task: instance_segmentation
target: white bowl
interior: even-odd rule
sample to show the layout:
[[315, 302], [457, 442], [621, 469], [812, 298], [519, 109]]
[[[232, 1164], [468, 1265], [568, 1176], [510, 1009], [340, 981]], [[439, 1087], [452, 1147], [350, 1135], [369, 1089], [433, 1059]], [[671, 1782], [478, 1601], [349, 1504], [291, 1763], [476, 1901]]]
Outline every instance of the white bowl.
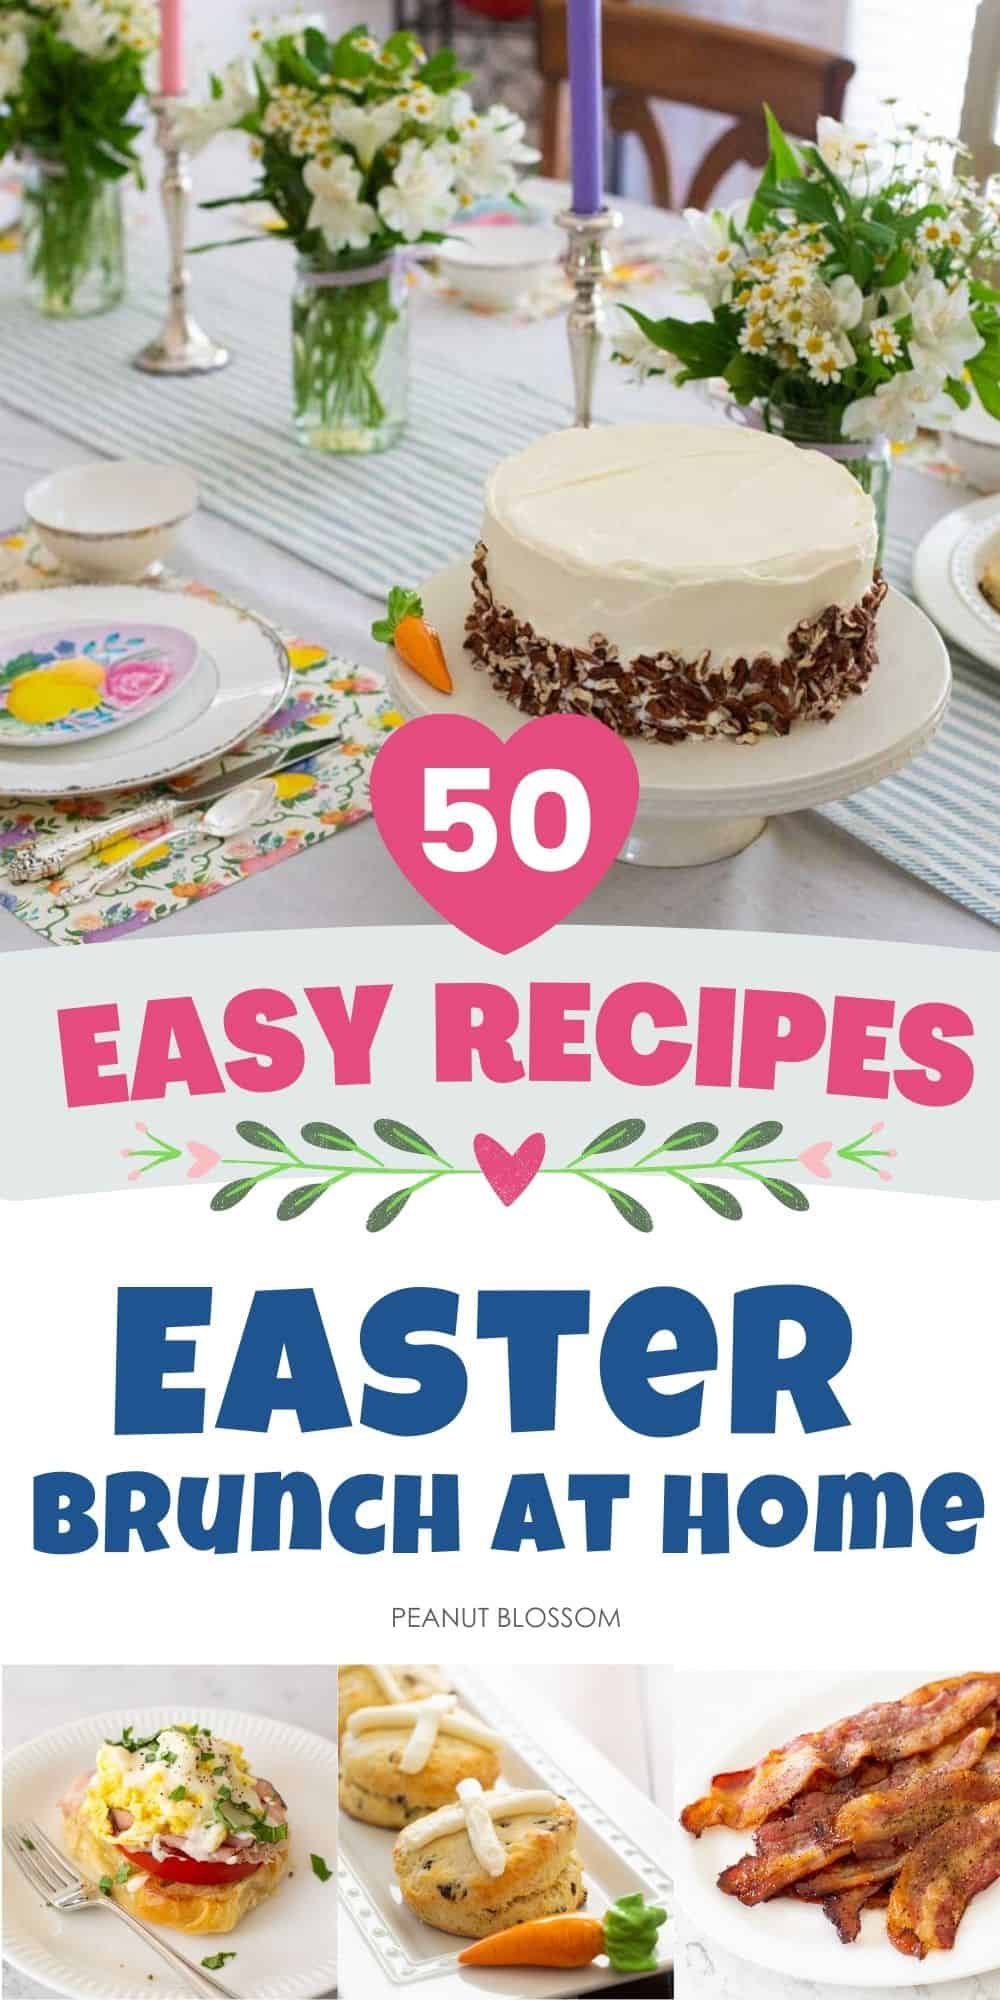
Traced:
[[951, 455], [972, 486], [983, 493], [1000, 492], [1000, 422], [988, 414], [975, 400], [966, 411], [958, 412], [951, 426], [949, 447]]
[[77, 575], [102, 580], [135, 580], [160, 564], [182, 523], [191, 516], [198, 503], [198, 484], [193, 472], [180, 465], [124, 460], [71, 467], [45, 476], [30, 487], [24, 501], [26, 514], [48, 550]]
[[556, 271], [566, 248], [563, 233], [553, 225], [520, 223], [472, 224], [455, 229], [438, 248], [437, 255], [446, 272], [448, 283], [470, 304], [497, 310], [512, 309]]

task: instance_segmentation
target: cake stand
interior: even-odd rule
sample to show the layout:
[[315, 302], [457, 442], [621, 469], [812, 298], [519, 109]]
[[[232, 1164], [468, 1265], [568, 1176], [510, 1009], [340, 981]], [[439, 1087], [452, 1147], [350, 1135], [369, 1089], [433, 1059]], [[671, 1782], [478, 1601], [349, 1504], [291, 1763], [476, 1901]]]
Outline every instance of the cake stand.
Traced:
[[[717, 861], [738, 853], [760, 836], [770, 816], [828, 804], [897, 772], [930, 742], [945, 712], [952, 678], [946, 649], [934, 625], [912, 602], [890, 589], [878, 616], [879, 663], [863, 696], [851, 699], [831, 723], [812, 721], [794, 725], [788, 737], [763, 737], [751, 746], [727, 739], [667, 745], [629, 738], [639, 773], [640, 789], [636, 820], [619, 860], [654, 866], [679, 867]], [[468, 563], [457, 561], [421, 587], [425, 616], [438, 630], [455, 687], [450, 695], [435, 690], [389, 651], [389, 678], [395, 699], [405, 715], [460, 713], [487, 725], [503, 740], [529, 720], [494, 690], [485, 672], [477, 671], [464, 645], [464, 622], [471, 598]]]

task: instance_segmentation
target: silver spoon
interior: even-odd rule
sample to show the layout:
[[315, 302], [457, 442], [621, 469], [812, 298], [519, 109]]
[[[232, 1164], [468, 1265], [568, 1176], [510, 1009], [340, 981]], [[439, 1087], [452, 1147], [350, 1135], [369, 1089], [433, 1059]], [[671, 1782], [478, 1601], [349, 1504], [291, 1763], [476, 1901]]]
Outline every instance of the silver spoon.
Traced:
[[154, 837], [116, 862], [104, 867], [92, 870], [77, 884], [66, 902], [70, 906], [89, 900], [130, 873], [143, 857], [165, 844], [205, 834], [226, 839], [250, 826], [264, 808], [273, 801], [275, 795], [273, 781], [267, 779], [235, 788], [210, 805], [204, 812], [192, 813], [164, 828]]

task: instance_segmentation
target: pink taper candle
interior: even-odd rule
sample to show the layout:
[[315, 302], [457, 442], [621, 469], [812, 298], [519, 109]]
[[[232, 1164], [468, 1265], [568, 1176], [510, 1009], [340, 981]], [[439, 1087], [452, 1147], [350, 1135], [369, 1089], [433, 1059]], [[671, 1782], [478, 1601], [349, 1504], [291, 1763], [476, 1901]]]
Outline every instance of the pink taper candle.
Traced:
[[160, 91], [165, 96], [182, 96], [184, 92], [183, 49], [183, 0], [160, 0]]

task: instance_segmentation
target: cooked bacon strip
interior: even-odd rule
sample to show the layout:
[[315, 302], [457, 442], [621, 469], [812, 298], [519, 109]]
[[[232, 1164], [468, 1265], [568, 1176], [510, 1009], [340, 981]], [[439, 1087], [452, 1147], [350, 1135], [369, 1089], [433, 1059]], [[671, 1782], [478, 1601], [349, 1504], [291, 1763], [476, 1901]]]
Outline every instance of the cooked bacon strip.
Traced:
[[803, 1734], [770, 1753], [749, 1771], [717, 1774], [707, 1795], [687, 1806], [681, 1816], [683, 1826], [696, 1837], [712, 1825], [743, 1829], [756, 1827], [824, 1776], [842, 1777], [855, 1771], [871, 1757], [895, 1762], [936, 1748], [967, 1727], [1000, 1701], [1000, 1674], [968, 1674], [922, 1687], [895, 1702], [876, 1704], [816, 1732]]
[[879, 1886], [876, 1882], [862, 1885], [822, 1899], [823, 1913], [832, 1924], [841, 1942], [847, 1944], [855, 1942], [860, 1934], [862, 1913], [879, 1895]]
[[901, 1785], [891, 1784], [844, 1803], [836, 1816], [833, 1833], [853, 1849], [874, 1842], [905, 1839], [909, 1845], [955, 1814], [1000, 1800], [1000, 1756], [991, 1753], [971, 1770], [934, 1770], [914, 1776]]
[[864, 1886], [872, 1890], [882, 1882], [892, 1879], [900, 1870], [902, 1859], [896, 1844], [892, 1843], [884, 1849], [868, 1849], [824, 1868], [798, 1885], [794, 1893], [807, 1900], [821, 1900]]
[[1000, 1799], [967, 1814], [951, 1819], [931, 1832], [908, 1854], [889, 1902], [888, 1935], [898, 1951], [921, 1959], [934, 1950], [952, 1949], [959, 1925], [970, 1902], [1000, 1878]]
[[912, 1759], [904, 1783], [873, 1781], [870, 1775], [803, 1797], [790, 1815], [764, 1828], [758, 1852], [744, 1857], [721, 1873], [717, 1886], [749, 1907], [777, 1896], [805, 1878], [812, 1878], [858, 1849], [878, 1848], [877, 1866], [891, 1842], [899, 1862], [907, 1849], [947, 1818], [1000, 1797], [1000, 1752], [990, 1750], [971, 1770], [935, 1764], [933, 1752], [922, 1764]]

